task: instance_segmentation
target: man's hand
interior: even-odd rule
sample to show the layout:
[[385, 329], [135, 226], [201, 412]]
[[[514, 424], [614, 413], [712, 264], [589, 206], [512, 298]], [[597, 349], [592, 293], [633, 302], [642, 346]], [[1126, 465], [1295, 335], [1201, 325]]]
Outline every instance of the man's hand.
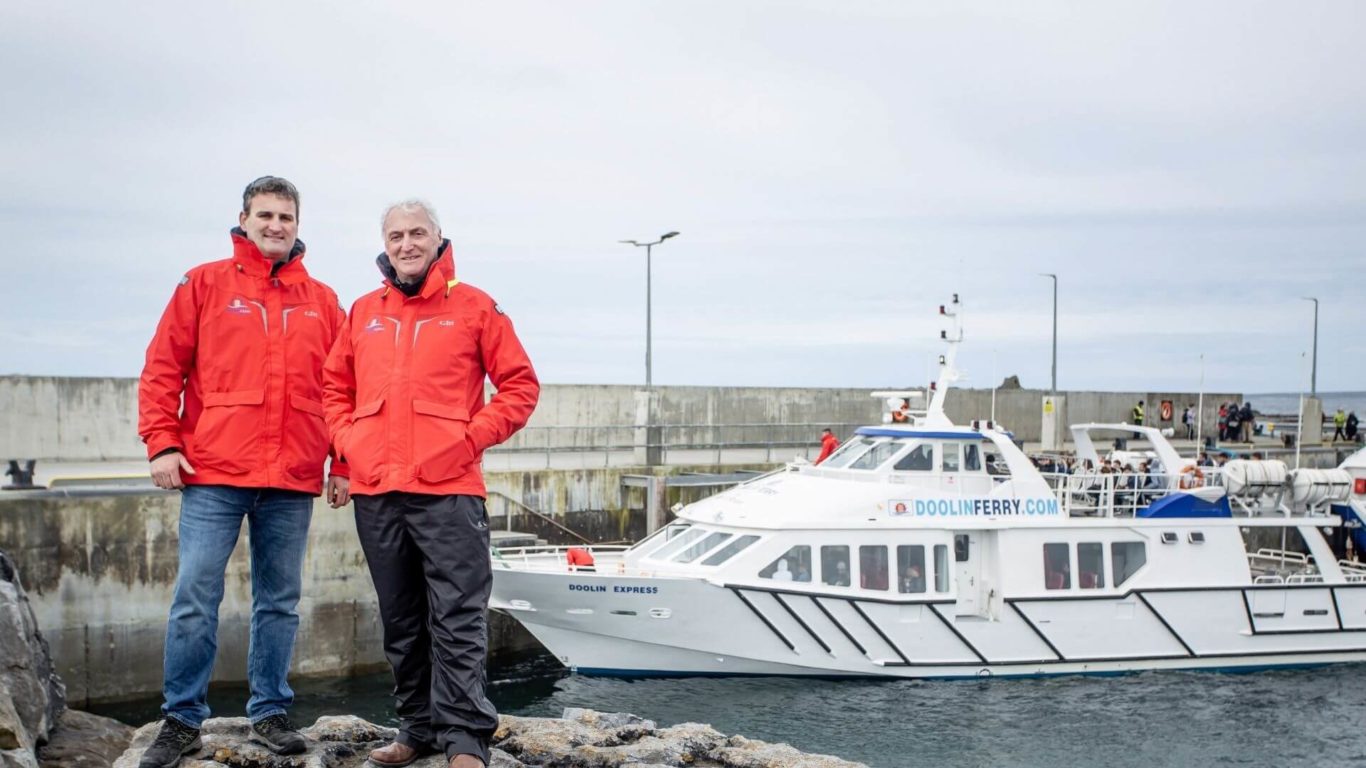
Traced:
[[349, 478], [332, 475], [327, 481], [326, 496], [329, 504], [333, 509], [345, 506], [350, 501], [349, 482]]
[[157, 457], [150, 462], [150, 473], [154, 483], [159, 488], [170, 490], [181, 489], [185, 486], [181, 476], [181, 471], [189, 475], [194, 475], [195, 471], [180, 452], [172, 452]]

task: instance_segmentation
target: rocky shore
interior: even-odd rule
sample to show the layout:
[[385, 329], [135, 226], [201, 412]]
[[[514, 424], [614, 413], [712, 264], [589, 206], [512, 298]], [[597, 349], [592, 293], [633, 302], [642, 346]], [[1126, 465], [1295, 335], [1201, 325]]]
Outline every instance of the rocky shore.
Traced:
[[[493, 742], [491, 768], [615, 768], [622, 766], [645, 768], [859, 768], [859, 764], [824, 755], [805, 754], [785, 744], [773, 744], [722, 734], [705, 724], [687, 723], [663, 728], [631, 714], [608, 714], [582, 709], [566, 709], [561, 719], [503, 716]], [[246, 718], [219, 718], [206, 721], [203, 731], [204, 749], [181, 764], [186, 768], [355, 768], [365, 765], [367, 752], [392, 740], [397, 731], [352, 716], [327, 716], [301, 731], [311, 740], [307, 753], [289, 757], [277, 756], [249, 740], [249, 726]], [[138, 730], [129, 749], [114, 764], [114, 768], [136, 768], [139, 757], [155, 737], [160, 723], [151, 723]], [[414, 763], [415, 768], [444, 768], [446, 762], [435, 754]]]
[[[136, 731], [116, 721], [65, 708], [65, 687], [54, 671], [49, 647], [40, 630], [11, 558], [0, 550], [0, 768], [134, 768], [161, 725], [152, 722]], [[827, 756], [804, 754], [785, 744], [773, 744], [722, 734], [705, 724], [687, 723], [663, 728], [631, 714], [605, 714], [583, 709], [566, 709], [561, 719], [503, 716], [494, 739], [491, 768], [617, 768], [857, 768], [862, 765]], [[352, 716], [327, 716], [302, 731], [311, 741], [304, 755], [281, 757], [250, 741], [246, 718], [212, 718], [203, 727], [203, 750], [182, 762], [184, 768], [355, 768], [365, 765], [367, 752], [392, 740], [397, 732]], [[446, 762], [438, 755], [415, 762], [416, 768], [444, 768]]]

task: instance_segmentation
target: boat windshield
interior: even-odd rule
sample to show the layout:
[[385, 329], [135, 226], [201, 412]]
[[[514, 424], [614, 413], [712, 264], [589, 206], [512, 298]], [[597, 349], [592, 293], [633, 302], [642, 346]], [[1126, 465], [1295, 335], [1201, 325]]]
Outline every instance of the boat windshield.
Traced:
[[856, 459], [878, 440], [867, 437], [856, 437], [846, 442], [819, 466], [826, 468], [843, 468]]
[[871, 450], [865, 452], [848, 466], [849, 469], [875, 469], [887, 461], [898, 450], [906, 443], [902, 441], [896, 441], [888, 439], [884, 439], [873, 446]]
[[633, 549], [638, 551], [657, 550], [662, 548], [692, 526], [691, 522], [683, 521], [675, 521], [657, 531], [634, 545]]

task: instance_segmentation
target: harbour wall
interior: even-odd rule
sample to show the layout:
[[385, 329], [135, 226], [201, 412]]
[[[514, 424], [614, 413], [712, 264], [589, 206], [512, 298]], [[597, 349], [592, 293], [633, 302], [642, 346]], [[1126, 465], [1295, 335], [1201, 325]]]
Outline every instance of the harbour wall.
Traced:
[[[831, 426], [842, 438], [856, 427], [879, 421], [882, 405], [863, 388], [657, 387], [652, 395], [629, 385], [544, 385], [541, 400], [527, 428], [492, 453], [582, 450], [654, 445], [699, 447], [761, 445], [797, 448], [817, 444], [821, 427]], [[146, 457], [136, 433], [136, 379], [0, 376], [0, 459], [36, 459], [40, 461], [89, 462], [140, 460]], [[1135, 401], [1145, 400], [1149, 425], [1179, 427], [1184, 404], [1198, 402], [1193, 392], [1060, 392], [1064, 399], [1063, 423], [1127, 421]], [[1001, 389], [995, 395], [995, 418], [1026, 443], [1041, 440], [1043, 389]], [[955, 388], [948, 393], [945, 411], [958, 423], [991, 417], [992, 390]], [[1204, 423], [1207, 434], [1214, 432], [1219, 402], [1243, 399], [1235, 393], [1205, 393]], [[1173, 401], [1173, 419], [1159, 419], [1159, 403]]]
[[[73, 706], [143, 696], [160, 691], [166, 618], [176, 578], [180, 493], [148, 489], [97, 492], [0, 492], [0, 545], [14, 560]], [[345, 675], [384, 667], [377, 603], [356, 533], [351, 507], [332, 509], [320, 500], [315, 503], [304, 569], [299, 628], [291, 673], [301, 675]], [[488, 473], [490, 527], [531, 531], [560, 544], [578, 539], [508, 499], [560, 504], [556, 521], [593, 541], [635, 540], [644, 534], [644, 501], [622, 486], [622, 469]], [[245, 681], [251, 598], [250, 564], [246, 542], [240, 540], [227, 566], [219, 632], [219, 655], [214, 681]], [[510, 618], [490, 614], [490, 648], [494, 658], [538, 647], [534, 639]]]

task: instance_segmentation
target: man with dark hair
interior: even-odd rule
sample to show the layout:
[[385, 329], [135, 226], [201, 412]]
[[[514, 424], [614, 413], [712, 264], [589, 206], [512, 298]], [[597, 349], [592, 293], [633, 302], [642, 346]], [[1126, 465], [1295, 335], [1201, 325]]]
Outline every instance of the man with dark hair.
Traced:
[[[159, 488], [181, 491], [178, 572], [165, 643], [163, 727], [140, 761], [139, 768], [171, 768], [200, 747], [199, 728], [210, 712], [205, 699], [217, 649], [216, 633], [226, 566], [246, 517], [249, 529], [253, 602], [248, 655], [249, 700], [246, 709], [254, 738], [278, 754], [298, 754], [307, 746], [286, 715], [294, 694], [286, 682], [297, 627], [302, 567], [314, 498], [322, 491], [329, 445], [322, 410], [322, 364], [345, 319], [334, 292], [304, 271], [304, 242], [297, 240], [299, 196], [291, 182], [270, 176], [255, 180], [245, 189], [238, 227], [232, 230], [233, 256], [197, 266], [182, 277], [150, 343], [139, 386], [139, 433], [147, 447], [153, 481]], [[348, 503], [349, 485], [345, 465], [334, 461], [325, 488], [333, 508]]]
[[813, 464], [819, 465], [831, 455], [840, 444], [830, 428], [822, 429], [820, 452]]
[[[371, 752], [369, 762], [385, 768], [409, 765], [431, 751], [443, 752], [450, 768], [475, 768], [489, 764], [489, 742], [498, 725], [497, 711], [486, 696], [487, 606], [492, 584], [486, 493], [480, 466], [483, 451], [509, 438], [527, 422], [538, 400], [540, 383], [507, 315], [490, 296], [456, 278], [451, 242], [443, 238], [436, 212], [424, 201], [410, 200], [388, 207], [381, 219], [385, 251], [376, 260], [384, 285], [357, 300], [325, 367], [325, 408], [333, 442], [352, 468], [357, 531], [378, 597], [385, 652], [394, 673], [399, 732], [394, 742]], [[486, 404], [485, 380], [497, 389]]]
[[1134, 426], [1143, 426], [1144, 422], [1144, 400], [1138, 400], [1131, 410], [1131, 421]]

